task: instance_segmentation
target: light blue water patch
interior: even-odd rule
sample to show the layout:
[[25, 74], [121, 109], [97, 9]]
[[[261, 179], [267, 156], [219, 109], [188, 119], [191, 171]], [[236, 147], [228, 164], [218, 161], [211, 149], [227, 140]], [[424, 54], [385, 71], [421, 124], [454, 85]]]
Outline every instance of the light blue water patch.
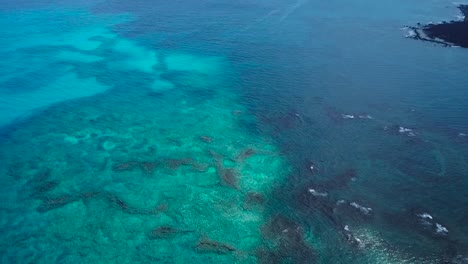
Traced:
[[133, 42], [125, 39], [117, 39], [113, 46], [113, 50], [121, 54], [126, 57], [123, 61], [119, 62], [115, 66], [128, 70], [136, 70], [143, 71], [149, 73], [153, 73], [153, 67], [157, 66], [158, 63], [157, 54], [155, 51], [147, 49], [147, 48], [140, 46]]
[[220, 56], [206, 56], [176, 52], [169, 52], [164, 54], [162, 61], [162, 67], [166, 70], [169, 75], [172, 75], [173, 81], [179, 85], [202, 88], [211, 87], [221, 84], [229, 79], [229, 73], [224, 72], [229, 66], [227, 59]]
[[158, 91], [163, 91], [170, 90], [176, 87], [175, 86], [173, 83], [172, 83], [168, 81], [159, 79], [154, 81], [151, 87], [152, 89], [153, 90], [157, 92]]
[[[18, 117], [23, 117], [35, 109], [46, 107], [51, 104], [66, 100], [93, 95], [108, 90], [108, 86], [98, 83], [95, 78], [82, 78], [72, 71], [89, 64], [95, 64], [103, 60], [101, 56], [92, 53], [102, 44], [98, 37], [105, 38], [116, 38], [108, 27], [127, 19], [123, 16], [93, 16], [82, 9], [46, 9], [32, 10], [0, 11], [0, 26], [5, 29], [1, 32], [0, 54], [3, 58], [3, 62], [0, 68], [0, 90], [2, 94], [0, 106], [0, 127]], [[15, 27], [11, 26], [12, 21], [15, 21]]]
[[34, 91], [19, 95], [7, 95], [0, 97], [0, 124], [5, 126], [9, 122], [17, 118], [24, 117], [32, 113], [36, 109], [40, 109], [48, 106], [52, 104], [67, 100], [94, 95], [105, 91], [109, 89], [109, 87], [100, 83], [94, 78], [90, 78], [82, 79], [77, 77], [76, 73], [71, 72], [58, 78], [53, 82], [46, 86], [38, 89]]
[[167, 65], [168, 70], [181, 71], [198, 72], [198, 73], [214, 75], [221, 73], [223, 66], [223, 62], [222, 58], [216, 57], [207, 57], [197, 56], [189, 54], [170, 54], [165, 57], [165, 61]]

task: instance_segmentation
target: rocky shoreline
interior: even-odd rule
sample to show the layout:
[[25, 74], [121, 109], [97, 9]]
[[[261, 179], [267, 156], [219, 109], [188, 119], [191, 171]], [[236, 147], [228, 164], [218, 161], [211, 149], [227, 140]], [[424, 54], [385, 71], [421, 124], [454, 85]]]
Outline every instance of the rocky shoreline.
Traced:
[[421, 24], [419, 23], [415, 26], [407, 26], [406, 28], [410, 30], [407, 37], [419, 40], [431, 42], [449, 47], [459, 47], [468, 48], [468, 5], [459, 5], [458, 9], [462, 12], [463, 16], [462, 20], [453, 20], [449, 22], [444, 21], [440, 23], [434, 24], [433, 23], [427, 24]]

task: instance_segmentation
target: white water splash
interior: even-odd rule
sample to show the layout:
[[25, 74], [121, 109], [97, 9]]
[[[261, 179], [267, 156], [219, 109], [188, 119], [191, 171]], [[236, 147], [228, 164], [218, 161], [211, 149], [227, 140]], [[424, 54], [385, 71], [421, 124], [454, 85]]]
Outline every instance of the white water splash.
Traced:
[[344, 119], [353, 119], [356, 117], [353, 115], [343, 114], [342, 117]]
[[405, 36], [407, 38], [412, 38], [416, 36], [417, 35], [415, 31], [416, 30], [410, 29]]
[[310, 188], [308, 191], [313, 195], [316, 196], [325, 197], [329, 195], [325, 192], [321, 192], [317, 191], [314, 189]]
[[448, 234], [448, 229], [440, 224], [438, 223], [436, 223], [436, 232], [439, 234], [445, 235]]
[[359, 210], [363, 213], [367, 215], [368, 215], [372, 212], [372, 208], [368, 207], [365, 207], [356, 203], [357, 202], [354, 202], [350, 203], [350, 205], [351, 206]]
[[371, 115], [367, 114], [365, 115], [359, 115], [358, 118], [361, 119], [373, 119], [373, 117]]
[[424, 219], [431, 219], [432, 221], [433, 217], [429, 214], [428, 213], [424, 213], [416, 215]]
[[344, 204], [346, 201], [344, 200], [339, 200], [335, 203], [338, 205]]
[[412, 131], [412, 129], [406, 128], [400, 126], [399, 129], [399, 133], [413, 132]]
[[399, 133], [404, 134], [408, 135], [406, 136], [410, 136], [412, 137], [416, 136], [416, 133], [411, 129], [403, 127], [400, 126], [399, 129]]

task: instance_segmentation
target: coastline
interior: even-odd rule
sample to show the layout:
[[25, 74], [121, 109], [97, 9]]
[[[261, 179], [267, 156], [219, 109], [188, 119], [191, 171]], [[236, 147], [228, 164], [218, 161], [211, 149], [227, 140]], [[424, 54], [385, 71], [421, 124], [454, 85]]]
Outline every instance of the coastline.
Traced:
[[463, 15], [460, 20], [453, 20], [448, 22], [444, 21], [440, 23], [436, 23], [422, 24], [419, 23], [415, 26], [406, 26], [410, 31], [407, 37], [415, 39], [438, 44], [448, 47], [457, 47], [468, 48], [468, 22], [467, 18], [468, 12], [468, 5], [458, 5], [457, 7]]

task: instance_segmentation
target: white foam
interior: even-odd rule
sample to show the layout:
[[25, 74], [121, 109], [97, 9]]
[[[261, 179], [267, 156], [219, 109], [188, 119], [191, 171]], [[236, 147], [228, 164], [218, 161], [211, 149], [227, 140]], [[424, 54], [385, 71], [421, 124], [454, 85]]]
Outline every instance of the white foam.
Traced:
[[448, 234], [448, 229], [440, 224], [438, 223], [436, 223], [436, 231], [438, 234], [442, 234], [444, 235]]
[[362, 241], [362, 240], [356, 237], [354, 237], [355, 241], [357, 242], [359, 247], [361, 248], [365, 247], [365, 245]]
[[422, 213], [424, 214], [420, 214], [416, 215], [424, 219], [431, 219], [432, 221], [433, 218], [430, 214], [426, 213]]
[[465, 133], [460, 132], [458, 135], [460, 137], [465, 137], [468, 135]]
[[346, 231], [350, 231], [349, 226], [347, 225], [345, 225], [344, 230]]
[[399, 132], [402, 133], [412, 132], [412, 129], [407, 128], [403, 127], [400, 126], [399, 128]]
[[416, 32], [412, 29], [410, 30], [409, 30], [405, 36], [405, 37], [409, 38], [414, 37], [416, 36]]
[[365, 207], [356, 203], [357, 202], [353, 202], [349, 204], [351, 205], [351, 206], [359, 210], [363, 213], [367, 215], [371, 213], [372, 209], [373, 208], [367, 207]]
[[338, 205], [343, 204], [347, 201], [343, 200], [338, 200], [336, 203]]
[[325, 197], [329, 195], [325, 192], [319, 192], [314, 189], [311, 188], [308, 190], [312, 195], [316, 196]]
[[370, 115], [366, 114], [367, 115], [359, 115], [358, 118], [361, 119], [372, 119], [374, 118]]
[[412, 137], [416, 136], [416, 134], [412, 129], [408, 128], [407, 128], [400, 126], [398, 132], [402, 134], [406, 134], [408, 136]]
[[343, 113], [342, 118], [347, 119], [353, 119], [356, 117], [353, 115], [344, 114]]

